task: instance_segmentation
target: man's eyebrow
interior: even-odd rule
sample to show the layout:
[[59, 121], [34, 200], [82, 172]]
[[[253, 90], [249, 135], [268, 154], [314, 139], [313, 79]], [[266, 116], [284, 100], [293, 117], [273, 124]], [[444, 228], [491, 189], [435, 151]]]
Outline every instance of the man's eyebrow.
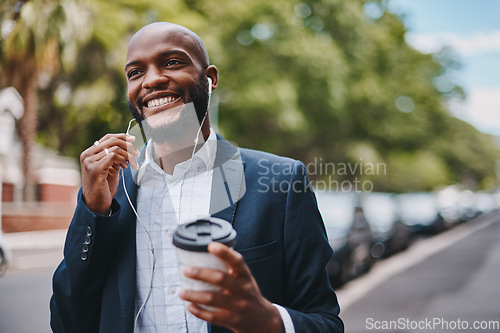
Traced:
[[128, 63], [127, 63], [124, 68], [126, 70], [127, 67], [140, 63], [140, 61], [132, 61]]
[[[168, 50], [170, 51], [166, 51], [159, 54], [160, 55], [158, 56], [163, 58], [171, 55], [178, 54], [179, 54], [191, 60], [191, 57], [185, 51], [181, 50]], [[141, 61], [137, 60], [136, 61], [132, 61], [126, 64], [125, 69], [130, 66], [135, 65], [139, 63], [141, 63]]]
[[171, 50], [160, 53], [161, 58], [162, 57], [165, 57], [174, 54], [180, 54], [184, 56], [189, 57], [189, 56], [186, 51], [175, 49], [173, 50]]

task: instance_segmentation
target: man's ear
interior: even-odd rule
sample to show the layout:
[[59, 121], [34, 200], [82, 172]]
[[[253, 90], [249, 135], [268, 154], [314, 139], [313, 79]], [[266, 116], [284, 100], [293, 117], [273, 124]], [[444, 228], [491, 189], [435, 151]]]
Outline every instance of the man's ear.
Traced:
[[211, 89], [212, 91], [216, 89], [218, 85], [219, 80], [218, 71], [216, 67], [217, 66], [211, 65], [207, 67], [206, 72], [207, 77], [211, 79]]

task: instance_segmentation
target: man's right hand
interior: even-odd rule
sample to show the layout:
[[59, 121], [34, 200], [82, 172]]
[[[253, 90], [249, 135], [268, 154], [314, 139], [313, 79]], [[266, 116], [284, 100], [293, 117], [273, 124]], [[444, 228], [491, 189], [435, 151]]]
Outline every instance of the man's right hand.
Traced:
[[95, 213], [104, 215], [108, 213], [111, 206], [112, 200], [117, 191], [119, 183], [119, 174], [120, 168], [128, 168], [127, 161], [134, 170], [139, 168], [135, 158], [141, 155], [131, 143], [136, 140], [134, 136], [123, 134], [107, 134], [89, 148], [82, 152], [80, 158], [82, 177], [82, 190], [84, 201], [88, 209]]

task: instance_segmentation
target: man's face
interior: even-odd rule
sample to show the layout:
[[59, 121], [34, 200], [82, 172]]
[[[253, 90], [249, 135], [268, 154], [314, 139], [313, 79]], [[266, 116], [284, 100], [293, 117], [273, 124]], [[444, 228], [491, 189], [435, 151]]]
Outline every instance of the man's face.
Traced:
[[192, 35], [174, 25], [159, 24], [146, 27], [134, 36], [129, 45], [125, 70], [127, 81], [127, 90], [129, 107], [135, 118], [139, 121], [160, 113], [165, 122], [174, 123], [182, 117], [183, 105], [193, 102], [196, 110], [198, 120], [201, 121], [207, 110], [208, 98], [208, 84], [205, 72], [208, 65], [200, 46]]

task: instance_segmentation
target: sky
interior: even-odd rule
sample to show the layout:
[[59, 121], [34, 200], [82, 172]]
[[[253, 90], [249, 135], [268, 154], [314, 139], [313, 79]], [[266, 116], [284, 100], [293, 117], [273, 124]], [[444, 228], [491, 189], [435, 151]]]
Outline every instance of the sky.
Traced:
[[392, 12], [403, 14], [403, 19], [408, 31], [405, 37], [408, 43], [420, 51], [427, 53], [436, 52], [445, 45], [452, 48], [461, 67], [452, 73], [453, 80], [465, 90], [466, 98], [464, 102], [450, 104], [451, 111], [460, 118], [469, 122], [484, 133], [500, 136], [500, 0], [389, 0], [389, 8]]

